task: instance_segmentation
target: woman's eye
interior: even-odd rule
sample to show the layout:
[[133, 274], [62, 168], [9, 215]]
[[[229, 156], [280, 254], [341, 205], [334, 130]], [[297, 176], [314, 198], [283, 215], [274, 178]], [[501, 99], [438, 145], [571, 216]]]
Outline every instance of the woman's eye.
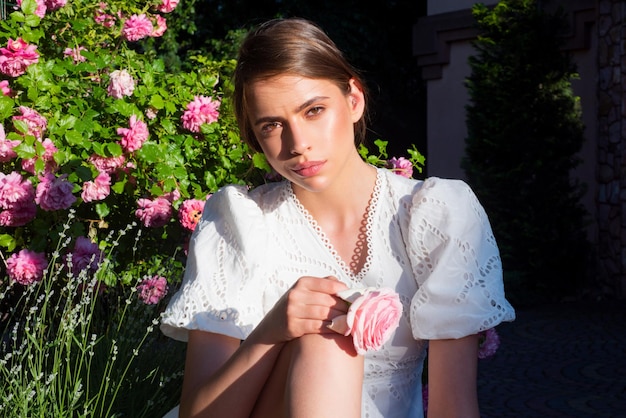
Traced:
[[267, 123], [261, 126], [261, 132], [265, 135], [269, 134], [276, 129], [281, 127], [281, 123], [279, 122], [270, 122], [272, 123]]
[[324, 108], [321, 106], [318, 106], [311, 108], [307, 111], [307, 115], [311, 116], [315, 116], [318, 115], [323, 112]]

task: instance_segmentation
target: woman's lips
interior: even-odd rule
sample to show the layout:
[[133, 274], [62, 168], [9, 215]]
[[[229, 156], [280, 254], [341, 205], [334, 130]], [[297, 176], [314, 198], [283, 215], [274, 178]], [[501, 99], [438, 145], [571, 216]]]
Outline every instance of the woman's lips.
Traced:
[[291, 170], [300, 176], [304, 177], [308, 177], [312, 176], [316, 174], [320, 171], [323, 166], [325, 162], [323, 161], [309, 161], [296, 165]]

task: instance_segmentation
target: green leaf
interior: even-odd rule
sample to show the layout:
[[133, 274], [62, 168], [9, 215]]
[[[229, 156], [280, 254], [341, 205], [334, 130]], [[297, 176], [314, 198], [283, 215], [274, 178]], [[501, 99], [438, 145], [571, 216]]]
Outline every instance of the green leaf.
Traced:
[[110, 155], [114, 157], [117, 157], [123, 154], [123, 150], [120, 144], [118, 143], [106, 143], [106, 148]]
[[107, 204], [105, 203], [97, 203], [95, 206], [96, 212], [100, 218], [100, 219], [104, 219], [110, 212], [110, 210]]
[[78, 132], [74, 130], [70, 130], [65, 133], [65, 138], [68, 143], [69, 144], [75, 146], [81, 146], [85, 147], [83, 136]]
[[27, 159], [32, 158], [36, 155], [35, 147], [24, 142], [20, 143], [20, 144], [13, 148], [19, 158], [23, 159]]
[[154, 163], [162, 159], [162, 155], [158, 146], [158, 145], [150, 142], [146, 142], [137, 152], [138, 157], [144, 161], [150, 163]]
[[16, 248], [17, 244], [17, 242], [15, 238], [11, 235], [7, 234], [0, 234], [0, 246], [7, 248], [7, 251], [11, 252], [12, 251]]
[[257, 152], [252, 156], [252, 160], [254, 167], [262, 169], [266, 171], [266, 172], [270, 172], [272, 169], [268, 162], [267, 161], [264, 154], [262, 153]]
[[14, 104], [15, 104], [13, 99], [7, 96], [0, 96], [0, 120], [6, 120], [12, 115], [13, 111]]
[[164, 108], [165, 104], [162, 97], [160, 95], [156, 94], [151, 97], [150, 101], [150, 105], [154, 107], [155, 108], [160, 110]]

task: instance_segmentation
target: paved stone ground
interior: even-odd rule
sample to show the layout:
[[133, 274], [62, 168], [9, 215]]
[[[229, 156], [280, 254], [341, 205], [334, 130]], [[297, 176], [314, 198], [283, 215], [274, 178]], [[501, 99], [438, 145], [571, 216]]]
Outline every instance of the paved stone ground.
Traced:
[[626, 417], [626, 301], [613, 301], [598, 303], [580, 302], [568, 303], [517, 310], [516, 322], [500, 324], [497, 329], [502, 343], [493, 357], [479, 361], [479, 394], [482, 418], [495, 418], [514, 417], [577, 418]]

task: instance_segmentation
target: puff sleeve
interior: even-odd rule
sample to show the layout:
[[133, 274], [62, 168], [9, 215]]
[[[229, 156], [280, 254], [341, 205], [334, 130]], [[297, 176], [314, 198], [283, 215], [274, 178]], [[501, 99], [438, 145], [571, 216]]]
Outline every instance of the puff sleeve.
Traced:
[[501, 262], [497, 245], [486, 214], [470, 187], [462, 181], [430, 178], [422, 186], [412, 197], [408, 230], [405, 237], [413, 274], [419, 288], [411, 300], [410, 316], [412, 332], [416, 339], [434, 339], [459, 338], [491, 328], [503, 321], [512, 321], [515, 317], [514, 310], [505, 297], [503, 283]]
[[226, 335], [244, 340], [263, 317], [262, 279], [268, 263], [264, 262], [265, 235], [262, 211], [243, 186], [226, 186], [207, 200], [202, 217], [191, 238], [184, 278], [180, 289], [172, 298], [161, 318], [161, 329], [164, 335], [186, 342], [189, 330], [198, 329]]

